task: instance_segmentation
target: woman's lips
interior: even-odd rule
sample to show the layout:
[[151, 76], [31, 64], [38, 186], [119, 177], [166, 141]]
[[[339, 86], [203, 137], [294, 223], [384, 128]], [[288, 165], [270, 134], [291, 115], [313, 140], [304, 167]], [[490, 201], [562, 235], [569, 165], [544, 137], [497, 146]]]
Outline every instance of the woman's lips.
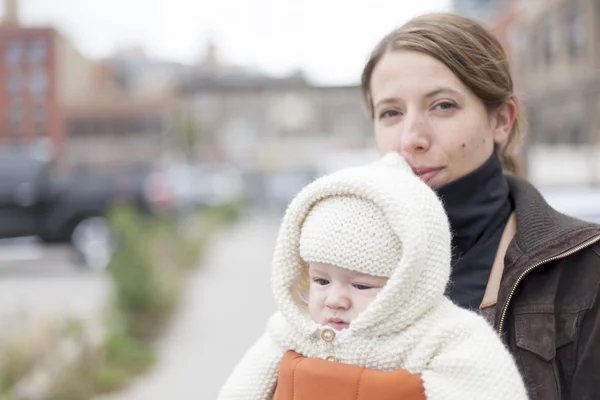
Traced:
[[329, 321], [328, 324], [331, 327], [339, 331], [346, 329], [350, 326], [350, 323], [345, 322]]
[[430, 167], [426, 167], [422, 168], [413, 168], [414, 173], [422, 180], [426, 183], [428, 183], [444, 168], [438, 167], [434, 168]]

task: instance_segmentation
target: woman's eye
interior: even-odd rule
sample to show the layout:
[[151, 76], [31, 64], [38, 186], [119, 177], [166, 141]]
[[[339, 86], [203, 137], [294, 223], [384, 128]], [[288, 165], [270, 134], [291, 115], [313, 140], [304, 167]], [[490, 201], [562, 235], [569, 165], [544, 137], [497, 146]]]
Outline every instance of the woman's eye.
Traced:
[[457, 107], [456, 103], [448, 101], [444, 101], [435, 105], [434, 109], [447, 110], [452, 109]]
[[325, 279], [320, 278], [316, 278], [312, 280], [319, 285], [324, 286], [330, 283], [329, 282], [329, 281]]
[[399, 112], [395, 110], [385, 110], [379, 114], [379, 119], [383, 119], [395, 117], [395, 116], [399, 115]]
[[371, 286], [360, 284], [355, 284], [354, 287], [359, 290], [367, 290], [372, 288]]

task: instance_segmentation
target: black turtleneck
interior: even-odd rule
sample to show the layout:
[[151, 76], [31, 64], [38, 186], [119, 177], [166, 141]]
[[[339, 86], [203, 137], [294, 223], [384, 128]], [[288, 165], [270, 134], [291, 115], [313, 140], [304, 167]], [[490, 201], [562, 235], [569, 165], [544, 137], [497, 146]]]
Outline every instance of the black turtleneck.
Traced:
[[478, 309], [483, 298], [495, 256], [504, 228], [513, 208], [509, 195], [509, 186], [503, 174], [501, 162], [494, 151], [490, 158], [476, 170], [441, 187], [436, 190], [443, 202], [448, 215], [453, 235], [452, 242], [452, 269], [450, 281], [446, 294], [456, 303], [464, 308]]

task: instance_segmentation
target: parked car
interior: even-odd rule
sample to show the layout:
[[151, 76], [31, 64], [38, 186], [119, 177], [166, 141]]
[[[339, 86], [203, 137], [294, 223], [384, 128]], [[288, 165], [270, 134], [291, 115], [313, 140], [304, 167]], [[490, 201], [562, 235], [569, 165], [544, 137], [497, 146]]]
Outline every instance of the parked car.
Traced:
[[197, 204], [212, 206], [216, 206], [224, 204], [233, 203], [242, 200], [246, 195], [246, 190], [244, 180], [240, 171], [232, 166], [224, 165], [197, 165], [192, 168], [193, 183], [192, 190], [192, 196]]
[[0, 156], [0, 238], [10, 238], [36, 236], [49, 243], [70, 243], [81, 264], [93, 269], [104, 269], [108, 264], [112, 250], [112, 239], [106, 214], [108, 206], [116, 199], [128, 199], [139, 210], [146, 213], [155, 211], [154, 199], [146, 191], [146, 177], [144, 173], [118, 173], [104, 174], [84, 173], [58, 178], [53, 172], [52, 164], [46, 160], [36, 158], [22, 152], [2, 152]]
[[148, 181], [149, 191], [159, 197], [164, 196], [172, 202], [172, 208], [178, 210], [189, 210], [199, 206], [216, 206], [240, 201], [246, 196], [244, 182], [241, 173], [233, 167], [225, 165], [199, 165], [193, 166], [182, 164], [176, 164], [161, 169], [152, 173]]
[[277, 211], [284, 211], [292, 200], [302, 189], [305, 186], [315, 179], [315, 172], [308, 170], [281, 170], [270, 174], [266, 176], [264, 187], [264, 194], [267, 207]]

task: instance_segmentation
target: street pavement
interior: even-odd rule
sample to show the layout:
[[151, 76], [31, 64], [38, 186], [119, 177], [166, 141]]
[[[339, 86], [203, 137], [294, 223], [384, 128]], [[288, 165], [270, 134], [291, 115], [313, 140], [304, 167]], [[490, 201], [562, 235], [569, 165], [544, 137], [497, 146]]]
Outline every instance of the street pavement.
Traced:
[[201, 266], [190, 275], [178, 314], [164, 337], [158, 345], [159, 363], [155, 368], [122, 392], [102, 397], [101, 400], [214, 400], [229, 374], [248, 348], [256, 341], [263, 331], [268, 318], [275, 310], [270, 289], [270, 267], [273, 250], [281, 216], [277, 214], [254, 214], [222, 233], [212, 240]]
[[11, 318], [34, 318], [64, 319], [73, 317], [87, 319], [97, 318], [107, 303], [110, 286], [106, 274], [89, 271], [76, 266], [72, 261], [72, 254], [67, 246], [45, 246], [32, 239], [0, 240], [0, 326], [10, 324]]

